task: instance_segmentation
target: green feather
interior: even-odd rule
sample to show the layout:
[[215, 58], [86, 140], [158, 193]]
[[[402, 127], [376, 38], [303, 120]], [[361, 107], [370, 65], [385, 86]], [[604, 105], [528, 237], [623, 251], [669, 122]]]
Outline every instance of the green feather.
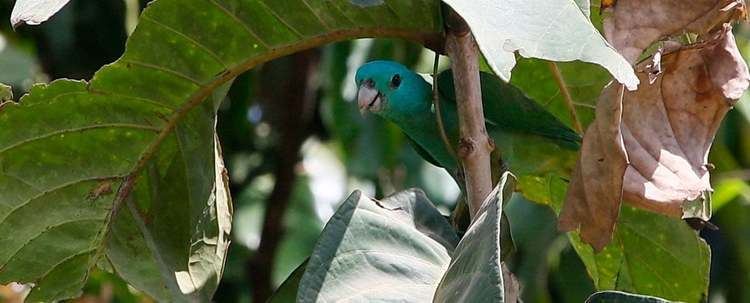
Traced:
[[[555, 143], [569, 149], [576, 150], [580, 148], [581, 137], [574, 131], [568, 127], [517, 88], [504, 82], [499, 78], [491, 74], [480, 72], [482, 98], [485, 117], [488, 126], [496, 126], [503, 129], [519, 132], [523, 132], [540, 136], [550, 139]], [[456, 102], [452, 70], [446, 70], [438, 75], [438, 89], [442, 100], [454, 103]]]

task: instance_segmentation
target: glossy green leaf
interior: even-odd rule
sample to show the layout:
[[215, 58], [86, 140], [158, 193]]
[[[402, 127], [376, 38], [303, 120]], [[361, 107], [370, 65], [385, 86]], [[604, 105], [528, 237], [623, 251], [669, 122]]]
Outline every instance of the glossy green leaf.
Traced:
[[503, 275], [501, 264], [501, 251], [500, 242], [503, 201], [509, 200], [513, 193], [515, 184], [515, 177], [509, 173], [505, 173], [501, 178], [498, 185], [484, 202], [470, 226], [454, 251], [450, 264], [435, 294], [434, 302], [504, 302], [506, 296], [504, 288]]
[[[36, 284], [29, 296], [29, 301], [51, 301], [77, 296], [91, 269], [105, 256], [116, 273], [160, 301], [209, 301], [223, 272], [224, 258], [229, 241], [231, 209], [221, 157], [214, 135], [216, 110], [233, 78], [259, 63], [327, 42], [366, 36], [396, 36], [426, 43], [440, 40], [441, 24], [438, 3], [418, 1], [389, 1], [389, 6], [363, 8], [346, 1], [160, 0], [150, 3], [128, 41], [125, 54], [117, 61], [99, 70], [90, 82], [63, 80], [35, 87], [18, 103], [5, 103], [0, 111], [0, 233], [8, 236], [0, 247], [0, 284], [12, 281]], [[417, 8], [425, 14], [411, 14]]]
[[493, 71], [506, 81], [511, 80], [511, 71], [516, 64], [515, 51], [524, 57], [530, 57], [556, 61], [568, 61], [579, 60], [604, 66], [618, 81], [635, 90], [639, 81], [629, 63], [612, 47], [604, 39], [575, 2], [570, 0], [523, 0], [501, 1], [485, 0], [477, 1], [443, 0], [463, 17], [471, 28], [478, 45]]
[[598, 292], [590, 296], [586, 301], [586, 303], [670, 303], [670, 301], [656, 297], [633, 294], [623, 292], [613, 291], [606, 291], [604, 292]]
[[570, 233], [571, 242], [586, 266], [598, 289], [603, 290], [613, 289], [654, 296], [662, 297], [671, 300], [689, 302], [699, 302], [707, 297], [710, 262], [710, 251], [708, 245], [686, 224], [681, 220], [673, 219], [629, 207], [623, 206], [612, 244], [608, 245], [598, 254], [594, 254], [591, 247], [583, 243], [576, 234]]
[[450, 261], [450, 254], [459, 242], [457, 236], [448, 222], [420, 190], [408, 190], [380, 200], [373, 200], [356, 191], [342, 204], [323, 230], [300, 284], [297, 302], [390, 301], [431, 302], [435, 290]]

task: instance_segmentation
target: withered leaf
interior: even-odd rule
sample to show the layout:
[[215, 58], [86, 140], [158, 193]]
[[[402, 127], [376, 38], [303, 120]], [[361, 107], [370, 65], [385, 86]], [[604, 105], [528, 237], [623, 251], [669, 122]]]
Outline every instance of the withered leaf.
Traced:
[[[750, 83], [750, 73], [738, 50], [729, 26], [717, 33], [713, 40], [702, 45], [685, 48], [662, 56], [662, 75], [652, 84], [648, 85], [649, 72], [637, 73], [643, 84], [637, 91], [625, 92], [617, 85], [606, 88], [597, 107], [597, 117], [585, 134], [581, 157], [570, 185], [560, 220], [560, 229], [573, 230], [580, 227], [582, 239], [599, 251], [610, 241], [619, 212], [621, 198], [637, 207], [675, 217], [709, 219], [711, 206], [707, 204], [711, 190], [707, 165], [707, 155], [716, 132], [723, 118]], [[622, 153], [620, 144], [624, 144], [624, 154]]]
[[559, 228], [565, 231], [580, 229], [582, 239], [598, 250], [604, 247], [611, 239], [615, 221], [619, 215], [622, 194], [623, 178], [628, 162], [620, 128], [622, 116], [624, 87], [620, 85], [611, 85], [605, 88], [596, 108], [596, 118], [588, 128], [585, 134], [581, 150], [581, 154], [569, 185], [565, 204], [560, 215]]
[[693, 0], [689, 1], [679, 0], [618, 0], [616, 5], [605, 9], [612, 14], [604, 19], [604, 32], [607, 39], [629, 62], [635, 63], [644, 50], [660, 39], [670, 36], [679, 35], [686, 31], [695, 33], [704, 34], [716, 28], [720, 28], [725, 22], [742, 17], [745, 11], [744, 0]]

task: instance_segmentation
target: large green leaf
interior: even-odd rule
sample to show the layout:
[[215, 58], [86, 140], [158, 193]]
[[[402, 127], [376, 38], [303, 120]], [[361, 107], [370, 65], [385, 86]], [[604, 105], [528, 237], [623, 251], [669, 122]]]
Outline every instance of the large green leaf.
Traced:
[[590, 21], [588, 17], [574, 1], [568, 0], [509, 0], [505, 1], [485, 0], [466, 1], [460, 0], [443, 0], [464, 18], [470, 27], [479, 46], [493, 71], [507, 82], [511, 77], [511, 71], [516, 64], [515, 50], [522, 56], [558, 61], [569, 61], [578, 60], [597, 64], [604, 67], [619, 81], [631, 89], [635, 89], [639, 81], [629, 63], [612, 47], [604, 39]]
[[315, 250], [308, 263], [307, 269], [300, 283], [297, 301], [302, 302], [337, 301], [378, 301], [401, 300], [412, 302], [426, 302], [431, 300], [435, 289], [450, 261], [450, 254], [458, 244], [458, 238], [449, 223], [420, 190], [408, 190], [378, 201], [367, 198], [359, 192], [353, 193], [340, 207], [324, 228]]
[[680, 220], [670, 218], [624, 206], [622, 210], [613, 241], [600, 253], [594, 254], [592, 248], [581, 241], [577, 234], [570, 233], [571, 242], [586, 266], [598, 289], [605, 290], [614, 289], [665, 298], [671, 300], [689, 302], [701, 302], [707, 297], [710, 262], [710, 251], [708, 245], [697, 236], [696, 232]]
[[[602, 252], [595, 254], [590, 246], [582, 242], [577, 232], [568, 233], [569, 240], [582, 260], [597, 289], [602, 290], [619, 290], [661, 297], [671, 300], [690, 302], [698, 302], [706, 295], [709, 281], [710, 253], [708, 245], [683, 221], [640, 210], [623, 205], [612, 243], [604, 248]], [[528, 184], [527, 191], [535, 193], [528, 199], [541, 203], [546, 204], [559, 214], [568, 183], [554, 176], [549, 178], [540, 178]]]
[[3, 244], [0, 248], [0, 284], [12, 281], [36, 284], [29, 296], [29, 301], [49, 301], [77, 296], [95, 264], [108, 264], [115, 272], [160, 301], [209, 301], [222, 274], [230, 227], [231, 206], [214, 131], [216, 110], [231, 79], [259, 63], [327, 42], [365, 36], [396, 36], [422, 42], [439, 41], [442, 28], [437, 3], [418, 1], [390, 1], [365, 9], [344, 0], [323, 2], [236, 0], [159, 0], [151, 3], [128, 41], [125, 54], [118, 61], [99, 70], [90, 82], [63, 80], [35, 87], [20, 103], [5, 103], [0, 111], [0, 232]]
[[505, 173], [502, 177], [497, 186], [484, 202], [477, 215], [454, 251], [449, 267], [436, 291], [434, 302], [504, 302], [506, 295], [504, 289], [500, 242], [503, 201], [508, 201], [514, 192], [515, 178], [509, 173]]

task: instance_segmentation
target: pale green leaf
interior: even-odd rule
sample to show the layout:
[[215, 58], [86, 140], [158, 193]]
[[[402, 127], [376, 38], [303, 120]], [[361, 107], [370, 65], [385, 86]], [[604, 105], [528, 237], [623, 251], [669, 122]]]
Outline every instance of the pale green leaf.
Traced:
[[571, 61], [578, 60], [597, 64], [603, 66], [620, 82], [624, 84], [630, 89], [635, 89], [639, 83], [632, 67], [616, 50], [607, 43], [576, 3], [570, 0], [513, 0], [505, 1], [483, 0], [472, 1], [452, 0], [443, 0], [467, 21], [481, 50], [493, 71], [506, 81], [511, 80], [511, 71], [516, 64], [515, 51], [524, 57], [530, 57], [556, 61]]
[[514, 190], [515, 178], [511, 173], [505, 173], [494, 190], [484, 202], [473, 221], [453, 253], [450, 265], [441, 282], [435, 294], [434, 302], [504, 302], [506, 296], [504, 288], [503, 275], [501, 264], [501, 251], [500, 242], [503, 201], [509, 200]]
[[431, 301], [435, 290], [450, 261], [450, 255], [458, 242], [457, 236], [448, 222], [419, 190], [408, 190], [378, 201], [366, 197], [356, 191], [342, 204], [323, 230], [300, 283], [297, 302], [393, 301], [426, 302]]
[[15, 27], [21, 24], [37, 25], [47, 20], [65, 6], [70, 0], [17, 0], [14, 5], [10, 20], [11, 24]]

